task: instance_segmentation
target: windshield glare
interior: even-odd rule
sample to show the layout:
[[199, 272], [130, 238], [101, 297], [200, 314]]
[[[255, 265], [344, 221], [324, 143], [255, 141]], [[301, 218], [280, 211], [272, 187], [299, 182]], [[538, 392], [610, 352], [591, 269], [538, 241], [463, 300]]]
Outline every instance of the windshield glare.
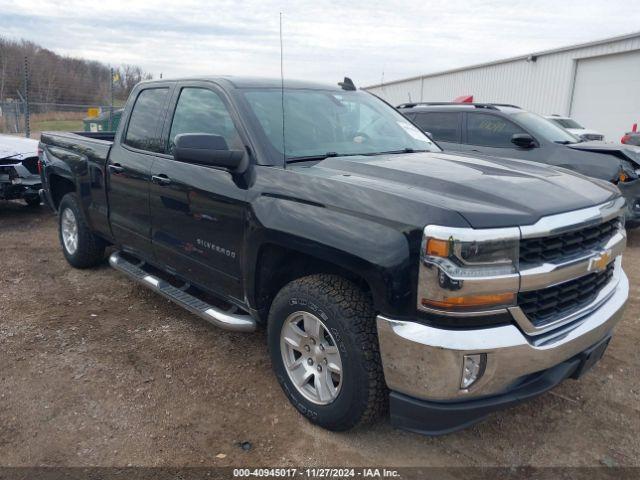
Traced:
[[566, 143], [578, 143], [579, 139], [569, 132], [552, 121], [531, 112], [520, 112], [513, 114], [513, 118], [520, 122], [525, 129], [531, 132], [534, 137], [540, 137], [552, 142], [565, 144]]
[[[286, 89], [284, 93], [285, 141], [286, 158], [290, 160], [308, 157], [334, 155], [366, 155], [406, 150], [441, 151], [427, 136], [391, 107], [369, 93], [358, 91], [342, 91], [298, 89]], [[283, 148], [282, 93], [280, 89], [251, 89], [243, 92], [244, 97], [257, 120], [257, 124], [273, 148], [274, 153], [282, 157]]]

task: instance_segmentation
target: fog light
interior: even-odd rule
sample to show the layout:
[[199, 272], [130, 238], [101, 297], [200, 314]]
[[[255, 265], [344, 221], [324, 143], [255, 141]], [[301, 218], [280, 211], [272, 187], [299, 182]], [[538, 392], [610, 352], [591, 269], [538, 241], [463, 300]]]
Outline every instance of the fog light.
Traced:
[[461, 385], [461, 389], [467, 389], [477, 381], [484, 373], [486, 361], [486, 354], [474, 354], [470, 355], [464, 355], [463, 361]]

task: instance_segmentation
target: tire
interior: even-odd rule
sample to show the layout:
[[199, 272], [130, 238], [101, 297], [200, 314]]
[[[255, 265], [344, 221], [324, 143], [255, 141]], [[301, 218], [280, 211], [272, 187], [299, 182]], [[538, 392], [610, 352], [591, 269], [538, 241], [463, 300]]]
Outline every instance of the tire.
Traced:
[[41, 203], [39, 196], [32, 196], [24, 198], [24, 199], [28, 207], [32, 208], [36, 208], [40, 207]]
[[[87, 224], [83, 213], [80, 207], [78, 199], [75, 193], [68, 193], [62, 199], [59, 206], [59, 214], [58, 218], [59, 230], [59, 239], [66, 259], [73, 267], [82, 269], [92, 267], [101, 263], [104, 258], [104, 253], [106, 245], [105, 241], [93, 234]], [[65, 241], [63, 230], [67, 232], [72, 232], [70, 228], [64, 226], [66, 222], [72, 222], [65, 225], [69, 225], [75, 222], [75, 242], [69, 241]]]
[[[271, 306], [268, 322], [268, 343], [273, 368], [280, 385], [295, 408], [313, 423], [330, 430], [343, 431], [372, 421], [387, 411], [388, 395], [381, 364], [372, 299], [353, 283], [336, 275], [321, 274], [304, 277], [289, 283], [278, 293]], [[280, 336], [289, 324], [304, 329], [308, 318], [313, 326], [313, 318], [320, 320], [320, 329], [324, 331], [324, 336], [320, 335], [320, 346], [313, 342], [311, 353], [306, 349], [309, 337], [300, 337], [300, 353]], [[300, 368], [306, 369], [306, 365], [325, 366], [325, 384], [333, 383], [333, 388], [327, 387], [333, 398], [321, 398], [322, 384], [316, 384], [317, 379], [323, 378], [319, 372], [301, 388], [294, 384], [292, 375], [300, 379]], [[329, 362], [321, 355], [331, 350], [338, 352], [341, 365], [339, 377], [334, 371], [338, 358], [332, 352]], [[314, 355], [315, 363], [309, 364], [310, 357], [306, 356]], [[319, 357], [312, 352], [322, 348]], [[296, 324], [299, 315], [303, 318]]]

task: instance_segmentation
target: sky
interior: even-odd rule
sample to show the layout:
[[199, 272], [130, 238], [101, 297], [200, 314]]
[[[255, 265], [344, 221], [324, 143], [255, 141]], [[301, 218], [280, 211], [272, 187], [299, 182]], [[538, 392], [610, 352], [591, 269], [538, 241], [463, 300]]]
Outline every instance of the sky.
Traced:
[[284, 77], [334, 83], [349, 75], [359, 87], [428, 73], [640, 31], [640, 8], [632, 8], [633, 2], [613, 0], [601, 1], [529, 0], [405, 1], [347, 0], [338, 1], [302, 0], [289, 2], [268, 0], [237, 1], [195, 0], [164, 2], [159, 0], [91, 1], [0, 0], [0, 35], [16, 39], [25, 38], [61, 54], [95, 60], [114, 65], [126, 63], [139, 65], [157, 77], [162, 73], [165, 78], [200, 74], [242, 75], [280, 77], [279, 13], [283, 13]]

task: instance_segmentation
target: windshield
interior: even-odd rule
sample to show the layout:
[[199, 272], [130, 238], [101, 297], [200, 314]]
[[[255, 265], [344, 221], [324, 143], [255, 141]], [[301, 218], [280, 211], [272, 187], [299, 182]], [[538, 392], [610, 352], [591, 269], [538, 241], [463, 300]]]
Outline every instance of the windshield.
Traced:
[[535, 137], [540, 137], [552, 142], [563, 144], [578, 143], [579, 139], [568, 131], [549, 120], [531, 112], [519, 112], [512, 115], [519, 123]]
[[557, 124], [564, 128], [580, 129], [584, 129], [584, 127], [579, 124], [579, 123], [572, 119], [566, 118], [553, 118], [552, 121]]
[[[299, 160], [307, 158], [346, 155], [370, 155], [384, 153], [440, 150], [427, 136], [391, 107], [372, 95], [361, 91], [347, 91], [296, 89], [286, 89], [284, 93], [285, 131], [285, 150], [287, 160]], [[265, 88], [243, 90], [243, 95], [257, 120], [257, 125], [272, 146], [273, 155], [283, 156], [282, 93], [280, 89]]]

